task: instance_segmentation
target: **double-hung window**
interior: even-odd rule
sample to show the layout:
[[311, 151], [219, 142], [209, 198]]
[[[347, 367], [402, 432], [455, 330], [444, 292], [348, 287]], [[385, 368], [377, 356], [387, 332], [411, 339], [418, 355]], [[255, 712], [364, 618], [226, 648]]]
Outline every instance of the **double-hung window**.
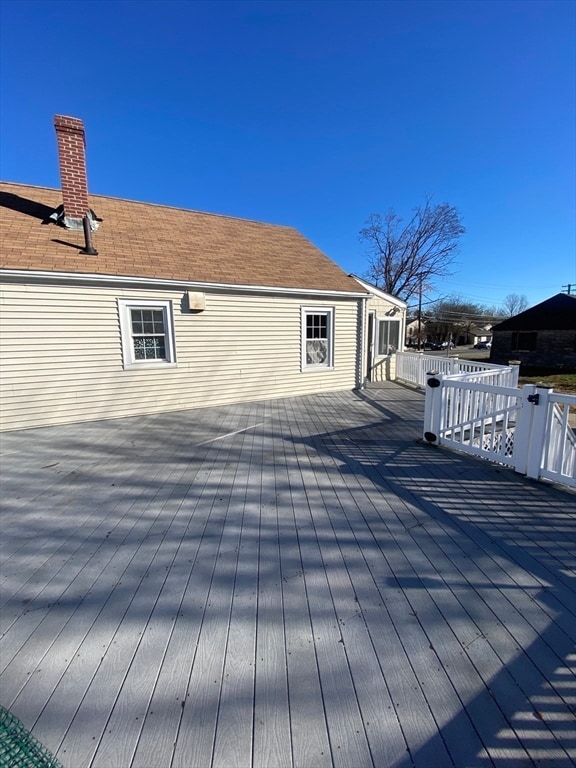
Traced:
[[378, 356], [386, 356], [397, 351], [400, 343], [400, 322], [396, 320], [378, 320], [377, 352]]
[[333, 367], [333, 327], [334, 309], [321, 307], [302, 307], [302, 369], [304, 370]]
[[118, 299], [124, 368], [160, 367], [175, 364], [175, 355], [173, 333], [172, 303], [168, 301], [137, 301]]

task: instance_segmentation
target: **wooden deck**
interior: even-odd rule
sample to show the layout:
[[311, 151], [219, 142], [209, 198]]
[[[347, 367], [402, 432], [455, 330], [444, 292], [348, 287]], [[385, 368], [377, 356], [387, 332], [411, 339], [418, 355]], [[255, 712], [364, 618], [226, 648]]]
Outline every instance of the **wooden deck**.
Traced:
[[345, 768], [471, 768], [478, 766], [568, 768], [576, 763], [576, 571], [576, 495], [523, 479], [509, 470], [420, 443], [424, 399], [420, 393], [390, 383], [361, 393], [339, 393], [5, 434], [2, 438], [2, 471], [0, 704], [9, 707], [68, 768], [245, 768], [341, 766]]

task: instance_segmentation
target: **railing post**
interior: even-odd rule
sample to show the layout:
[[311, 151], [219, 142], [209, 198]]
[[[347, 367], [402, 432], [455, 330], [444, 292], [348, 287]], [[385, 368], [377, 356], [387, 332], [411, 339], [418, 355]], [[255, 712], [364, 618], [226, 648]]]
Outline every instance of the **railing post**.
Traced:
[[521, 362], [522, 361], [512, 360], [508, 362], [512, 370], [512, 382], [510, 386], [514, 387], [518, 387], [519, 373]]
[[458, 357], [455, 357], [450, 359], [450, 372], [452, 375], [460, 373], [459, 372], [459, 361]]
[[418, 357], [416, 367], [416, 382], [415, 382], [418, 387], [424, 387], [425, 383], [423, 373], [424, 364], [423, 356], [423, 352], [419, 350]]
[[546, 387], [536, 386], [532, 398], [531, 403], [534, 409], [532, 423], [532, 428], [528, 443], [528, 450], [526, 474], [530, 478], [538, 479], [540, 475], [540, 471], [547, 440], [547, 434], [549, 396], [553, 390]]
[[404, 359], [402, 351], [397, 351], [396, 356], [396, 376], [399, 378], [404, 378]]
[[428, 372], [425, 391], [425, 402], [424, 423], [423, 436], [426, 442], [433, 444], [439, 444], [441, 420], [442, 386], [443, 374]]
[[526, 384], [521, 390], [521, 400], [518, 406], [516, 417], [516, 422], [514, 432], [514, 445], [513, 452], [514, 468], [516, 472], [523, 474], [527, 473], [529, 447], [532, 437], [532, 428], [534, 413], [534, 407], [532, 399], [536, 391], [536, 386], [532, 384]]

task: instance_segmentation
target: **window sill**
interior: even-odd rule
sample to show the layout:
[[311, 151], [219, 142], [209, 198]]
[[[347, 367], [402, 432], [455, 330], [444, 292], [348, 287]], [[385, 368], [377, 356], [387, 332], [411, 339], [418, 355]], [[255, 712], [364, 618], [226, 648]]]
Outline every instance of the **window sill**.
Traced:
[[303, 373], [310, 373], [330, 371], [334, 371], [336, 367], [332, 366], [307, 366], [300, 371]]
[[177, 367], [177, 362], [168, 362], [162, 361], [160, 362], [154, 362], [132, 363], [126, 364], [123, 366], [124, 370], [144, 370], [148, 371], [157, 370], [155, 371], [161, 370], [172, 369]]

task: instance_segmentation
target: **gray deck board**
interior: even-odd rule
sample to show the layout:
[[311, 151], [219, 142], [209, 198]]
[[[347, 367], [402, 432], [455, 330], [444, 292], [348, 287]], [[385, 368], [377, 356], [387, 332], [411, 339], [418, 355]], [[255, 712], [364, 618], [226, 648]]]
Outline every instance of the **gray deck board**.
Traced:
[[163, 662], [156, 681], [141, 736], [137, 744], [133, 765], [137, 766], [160, 765], [165, 764], [168, 756], [172, 754], [180, 726], [183, 702], [186, 702], [190, 671], [194, 661], [199, 634], [203, 624], [213, 572], [217, 562], [220, 539], [217, 534], [224, 523], [227, 504], [223, 501], [226, 495], [229, 481], [221, 474], [215, 479], [215, 488], [205, 486], [191, 504], [195, 526], [198, 535], [187, 537], [181, 552], [182, 556], [179, 568], [183, 585], [183, 591], [180, 601], [174, 601], [173, 615], [179, 618], [170, 628], [168, 644]]
[[[293, 512], [278, 498], [282, 488], [280, 477], [277, 489], [276, 465], [284, 459], [283, 454], [274, 451], [274, 442], [270, 439], [263, 447], [261, 483], [261, 524], [259, 534], [259, 568], [256, 648], [253, 761], [255, 768], [289, 768], [293, 765], [290, 736], [290, 717], [288, 679], [288, 666], [284, 620], [284, 610], [281, 553], [281, 520]], [[289, 545], [295, 545], [292, 538]]]
[[357, 393], [337, 393], [5, 434], [2, 438], [2, 515], [0, 519], [0, 703], [11, 708], [68, 768], [445, 768], [567, 767], [576, 765], [576, 494], [529, 481], [502, 467], [421, 443], [422, 394], [388, 383]]

